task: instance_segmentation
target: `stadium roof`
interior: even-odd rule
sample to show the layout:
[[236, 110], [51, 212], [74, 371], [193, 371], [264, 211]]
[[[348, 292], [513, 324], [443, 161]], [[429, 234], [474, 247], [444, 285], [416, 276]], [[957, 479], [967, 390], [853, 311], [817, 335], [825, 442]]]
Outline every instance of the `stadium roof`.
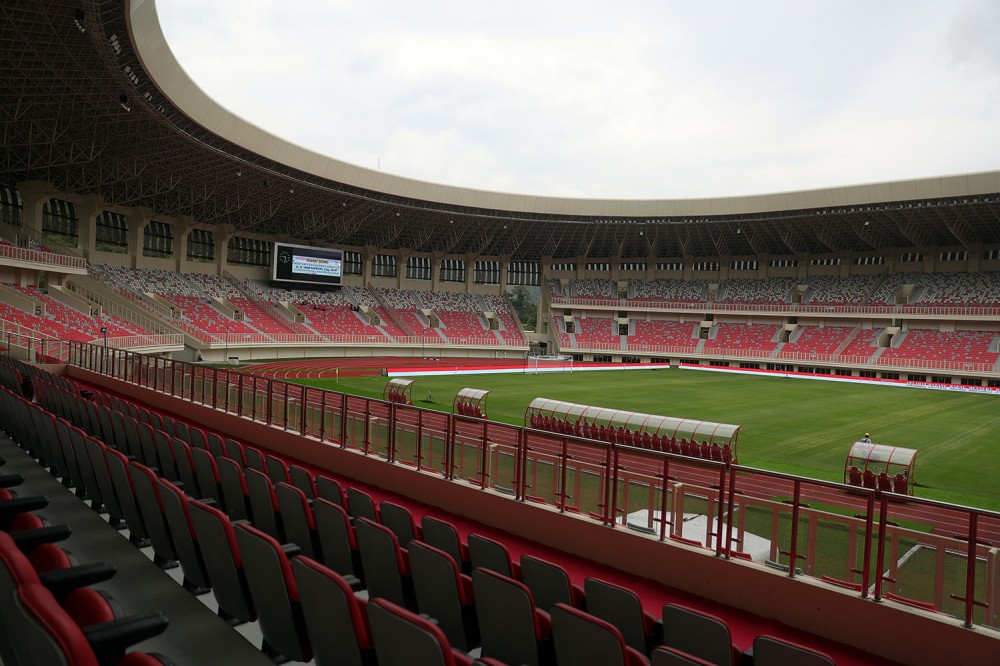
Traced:
[[153, 0], [21, 0], [0, 5], [0, 119], [3, 130], [0, 160], [1, 182], [47, 181], [60, 191], [96, 195], [107, 205], [147, 208], [152, 215], [181, 216], [238, 231], [348, 246], [462, 255], [522, 258], [620, 257], [624, 260], [654, 258], [855, 253], [892, 248], [966, 247], [1000, 244], [1000, 172], [994, 172], [767, 195], [687, 200], [617, 200], [571, 199], [480, 191], [412, 180], [353, 166], [312, 152], [261, 131], [210, 100], [181, 70], [162, 37]]

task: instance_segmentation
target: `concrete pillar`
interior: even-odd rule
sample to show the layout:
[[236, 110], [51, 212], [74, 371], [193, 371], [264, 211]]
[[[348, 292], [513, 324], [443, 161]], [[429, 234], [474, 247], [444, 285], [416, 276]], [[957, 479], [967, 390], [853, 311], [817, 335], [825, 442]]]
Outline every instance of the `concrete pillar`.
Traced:
[[130, 258], [130, 263], [132, 267], [141, 267], [141, 265], [144, 249], [144, 240], [145, 230], [150, 223], [150, 213], [152, 212], [147, 209], [134, 209], [125, 215], [128, 226], [128, 255]]
[[102, 199], [95, 194], [83, 197], [73, 197], [75, 207], [78, 219], [78, 247], [86, 259], [90, 262], [96, 249], [96, 221], [99, 215], [103, 212]]
[[59, 193], [52, 184], [44, 181], [27, 181], [16, 184], [16, 188], [21, 196], [23, 207], [23, 219], [22, 224], [38, 236], [42, 234], [44, 204]]
[[212, 233], [215, 245], [215, 258], [216, 274], [223, 275], [224, 271], [228, 269], [228, 244], [230, 240], [235, 234], [235, 229], [230, 225], [224, 225], [215, 229]]
[[175, 270], [179, 273], [184, 272], [184, 265], [187, 260], [188, 249], [187, 251], [188, 239], [193, 228], [192, 222], [186, 221], [178, 221], [172, 224], [172, 228], [174, 239], [174, 256]]

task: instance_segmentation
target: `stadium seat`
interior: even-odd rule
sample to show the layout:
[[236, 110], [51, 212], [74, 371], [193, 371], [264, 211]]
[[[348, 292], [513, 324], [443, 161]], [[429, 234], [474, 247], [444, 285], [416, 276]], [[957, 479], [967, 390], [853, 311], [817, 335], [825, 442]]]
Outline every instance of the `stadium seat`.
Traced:
[[301, 549], [302, 554], [314, 559], [323, 561], [316, 523], [313, 512], [308, 499], [302, 490], [284, 482], [275, 485], [274, 489], [278, 504], [286, 542], [293, 543]]
[[346, 499], [345, 494], [339, 482], [329, 477], [321, 475], [317, 475], [314, 480], [316, 488], [316, 496], [326, 500], [346, 509]]
[[668, 646], [720, 666], [739, 666], [743, 651], [733, 644], [728, 627], [725, 622], [714, 616], [697, 610], [676, 604], [666, 604], [663, 608], [663, 643]]
[[177, 475], [179, 482], [183, 484], [184, 490], [193, 496], [198, 494], [199, 491], [189, 444], [180, 438], [172, 437], [170, 441], [170, 447], [175, 465], [177, 470]]
[[801, 645], [785, 640], [769, 636], [763, 635], [755, 638], [753, 644], [753, 660], [754, 666], [784, 666], [791, 663], [797, 666], [834, 666], [834, 662], [826, 655]]
[[108, 514], [108, 523], [117, 528], [124, 526], [124, 519], [121, 507], [117, 498], [107, 465], [104, 451], [106, 447], [103, 443], [89, 436], [85, 442], [88, 456], [101, 492], [102, 503]]
[[156, 454], [157, 468], [160, 475], [175, 483], [179, 482], [180, 479], [174, 459], [173, 454], [171, 439], [164, 431], [154, 428], [152, 434], [154, 447]]
[[129, 471], [135, 493], [135, 497], [141, 513], [144, 525], [154, 552], [154, 562], [163, 569], [169, 569], [177, 566], [177, 555], [171, 532], [168, 527], [159, 490], [158, 478], [152, 470], [136, 461], [130, 461]]
[[216, 458], [216, 465], [219, 476], [222, 505], [229, 518], [234, 521], [249, 519], [249, 494], [244, 475], [244, 470], [239, 463], [228, 457]]
[[365, 582], [370, 598], [382, 597], [407, 608], [416, 609], [415, 594], [407, 552], [401, 549], [395, 536], [389, 529], [366, 518], [356, 518], [354, 526], [362, 563], [365, 575]]
[[280, 458], [269, 454], [265, 456], [266, 475], [271, 479], [273, 484], [289, 482], [288, 471], [287, 464]]
[[182, 586], [193, 594], [198, 595], [208, 592], [210, 584], [202, 555], [199, 547], [188, 507], [189, 499], [186, 494], [169, 481], [160, 477], [157, 481], [166, 521], [183, 575]]
[[288, 465], [288, 471], [289, 483], [303, 491], [308, 500], [312, 500], [318, 495], [313, 476], [309, 471], [302, 467], [297, 465]]
[[657, 646], [650, 654], [651, 666], [719, 666], [713, 662], [688, 654], [684, 652], [668, 646]]
[[219, 473], [216, 460], [207, 449], [194, 447], [190, 447], [190, 452], [197, 485], [197, 494], [200, 499], [210, 498], [222, 502], [222, 494], [220, 490], [220, 484]]
[[621, 633], [611, 624], [571, 606], [557, 602], [550, 611], [553, 642], [557, 663], [584, 666], [649, 666], [649, 661], [644, 654], [626, 645]]
[[536, 608], [530, 590], [519, 582], [488, 569], [476, 568], [472, 572], [473, 587], [482, 643], [482, 656], [498, 659], [509, 664], [524, 664], [528, 666], [542, 666], [554, 662], [549, 614]]
[[852, 466], [849, 470], [849, 481], [850, 485], [857, 486], [863, 486], [863, 479], [861, 471], [858, 467]]
[[263, 638], [262, 651], [276, 661], [281, 661], [280, 657], [297, 661], [310, 661], [313, 656], [299, 599], [299, 593], [288, 557], [297, 554], [297, 548], [284, 547], [269, 535], [247, 523], [240, 523], [235, 526], [235, 534], [253, 604], [257, 611], [259, 624]]
[[319, 549], [323, 556], [323, 564], [348, 580], [351, 587], [359, 587], [364, 576], [359, 549], [355, 532], [348, 515], [342, 507], [321, 497], [314, 500], [313, 509], [320, 547]]
[[284, 534], [281, 523], [280, 510], [271, 480], [266, 474], [253, 468], [246, 468], [243, 473], [247, 485], [252, 524], [279, 541], [284, 541]]
[[471, 578], [462, 574], [456, 561], [445, 552], [419, 541], [413, 541], [408, 550], [414, 585], [417, 607], [420, 613], [434, 618], [452, 645], [468, 653], [480, 640], [473, 595]]
[[129, 462], [125, 455], [109, 447], [104, 449], [105, 460], [116, 494], [120, 503], [129, 533], [129, 541], [141, 549], [150, 545], [145, 525], [135, 497], [135, 493], [129, 469]]
[[471, 565], [473, 569], [480, 568], [487, 569], [508, 577], [520, 580], [521, 574], [519, 565], [511, 560], [509, 552], [505, 546], [499, 542], [477, 534], [473, 533], [468, 536], [468, 545]]
[[20, 617], [18, 632], [20, 639], [15, 647], [17, 664], [63, 664], [67, 666], [93, 666], [106, 664], [116, 666], [147, 666], [153, 664], [170, 665], [170, 661], [156, 654], [144, 653], [124, 654], [129, 646], [160, 634], [167, 628], [168, 620], [163, 614], [155, 613], [102, 624], [87, 635], [67, 614], [44, 587], [32, 584], [23, 586], [16, 591], [15, 601]]
[[375, 522], [379, 522], [379, 517], [375, 502], [369, 494], [350, 485], [346, 491], [347, 509], [350, 516], [355, 519], [360, 518], [365, 518]]
[[356, 597], [349, 583], [332, 570], [309, 558], [301, 555], [292, 559], [291, 566], [299, 593], [300, 602], [316, 665], [343, 664], [347, 666], [375, 666], [375, 655], [368, 619], [368, 602]]
[[441, 630], [432, 622], [388, 600], [376, 598], [368, 606], [369, 619], [379, 666], [410, 666], [417, 663], [423, 666], [471, 666], [472, 660], [467, 656], [453, 651]]
[[621, 633], [628, 646], [644, 654], [648, 654], [649, 650], [662, 640], [662, 629], [653, 616], [642, 609], [641, 602], [635, 593], [627, 589], [596, 578], [587, 578], [584, 582], [587, 612], [615, 626]]
[[243, 445], [236, 441], [230, 438], [224, 440], [225, 451], [226, 457], [227, 457], [234, 461], [242, 467], [246, 467], [246, 462]]
[[234, 625], [256, 620], [257, 614], [250, 594], [242, 560], [232, 523], [221, 511], [198, 501], [191, 501], [188, 505], [198, 544], [218, 608], [218, 615]]
[[381, 517], [381, 523], [393, 532], [402, 548], [407, 548], [410, 542], [420, 538], [418, 527], [415, 523], [408, 508], [393, 502], [382, 500], [379, 505], [379, 513]]
[[456, 529], [451, 523], [429, 515], [424, 515], [421, 520], [422, 541], [449, 554], [465, 574], [471, 572], [471, 567], [468, 546], [462, 542]]
[[525, 554], [520, 557], [520, 565], [522, 581], [531, 591], [537, 607], [548, 612], [557, 602], [578, 608], [584, 608], [584, 590], [580, 586], [572, 584], [565, 570], [560, 566], [551, 562], [529, 555]]

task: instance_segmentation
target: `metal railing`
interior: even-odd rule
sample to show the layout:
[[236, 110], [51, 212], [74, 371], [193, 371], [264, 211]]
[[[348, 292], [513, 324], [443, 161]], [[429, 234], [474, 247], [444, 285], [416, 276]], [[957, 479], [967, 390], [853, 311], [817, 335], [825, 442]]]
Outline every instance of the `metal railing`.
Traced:
[[271, 378], [79, 343], [65, 343], [69, 363], [106, 376], [302, 435], [324, 446], [334, 446], [438, 476], [443, 481], [500, 491], [515, 501], [547, 504], [559, 511], [581, 515], [613, 529], [635, 529], [661, 541], [682, 542], [720, 558], [750, 560], [760, 566], [780, 570], [789, 578], [805, 578], [856, 591], [861, 597], [927, 608], [974, 626], [1000, 628], [1000, 550], [1000, 513], [710, 460], [621, 445], [307, 387]]
[[622, 309], [678, 310], [723, 313], [729, 312], [736, 313], [802, 313], [868, 315], [912, 314], [954, 316], [1000, 316], [1000, 306], [930, 306], [907, 304], [885, 304], [860, 306], [842, 305], [783, 304], [725, 303], [702, 301], [674, 301], [662, 299], [575, 298], [550, 294], [550, 301], [553, 306], [572, 307], [608, 307]]
[[85, 259], [80, 257], [55, 253], [38, 249], [25, 248], [14, 245], [0, 244], [0, 260], [29, 262], [45, 264], [47, 266], [85, 270], [87, 263]]

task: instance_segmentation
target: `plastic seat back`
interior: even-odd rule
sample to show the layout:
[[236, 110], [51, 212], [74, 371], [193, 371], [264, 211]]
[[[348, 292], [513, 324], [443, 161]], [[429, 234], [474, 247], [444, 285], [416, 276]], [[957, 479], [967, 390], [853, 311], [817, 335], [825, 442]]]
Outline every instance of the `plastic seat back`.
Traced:
[[368, 622], [367, 603], [357, 598], [346, 581], [335, 572], [312, 559], [304, 556], [293, 558], [291, 565], [299, 592], [302, 611], [317, 664], [336, 664], [346, 666], [370, 666], [373, 662], [373, 646]]
[[365, 579], [354, 529], [346, 512], [340, 505], [318, 497], [312, 505], [321, 552], [323, 556], [323, 564], [342, 576], [353, 576], [361, 580]]
[[713, 663], [686, 653], [668, 646], [659, 646], [652, 650], [650, 657], [651, 666], [716, 666]]
[[147, 467], [135, 461], [131, 461], [129, 470], [139, 507], [142, 515], [143, 521], [154, 551], [154, 562], [164, 569], [176, 566], [177, 555], [172, 536], [167, 524], [159, 491], [159, 486], [156, 475]]
[[456, 662], [446, 638], [440, 629], [428, 620], [384, 599], [375, 599], [369, 603], [368, 611], [370, 624], [379, 666], [410, 666], [417, 664], [424, 666], [452, 666]]
[[834, 666], [834, 661], [825, 654], [800, 645], [771, 636], [763, 635], [755, 638], [753, 645], [754, 666], [783, 666], [787, 664], [793, 664], [797, 666]]
[[271, 481], [264, 473], [252, 468], [248, 468], [243, 471], [247, 487], [251, 517], [254, 525], [276, 539], [283, 540], [283, 533], [280, 526], [277, 501]]
[[615, 626], [622, 634], [627, 645], [645, 654], [651, 645], [659, 641], [655, 620], [651, 615], [643, 611], [640, 600], [631, 590], [594, 578], [589, 578], [584, 581], [584, 587], [587, 605], [587, 612]]
[[339, 482], [326, 476], [318, 475], [314, 481], [318, 497], [333, 503], [341, 507], [346, 509], [344, 492]]
[[191, 519], [214, 596], [219, 606], [219, 615], [236, 623], [256, 620], [257, 615], [249, 591], [243, 570], [243, 565], [232, 524], [221, 511], [197, 501], [191, 501], [188, 506]]
[[541, 609], [547, 611], [557, 603], [561, 603], [576, 607], [582, 605], [583, 592], [578, 588], [574, 588], [565, 570], [556, 564], [528, 555], [522, 555], [520, 562], [522, 581], [531, 591], [537, 606]]
[[394, 534], [385, 527], [365, 518], [357, 518], [355, 522], [355, 530], [364, 571], [366, 584], [370, 598], [383, 597], [402, 606], [410, 608], [415, 608], [415, 596], [413, 591], [408, 562], [401, 550]]
[[238, 462], [226, 457], [216, 459], [216, 465], [219, 476], [222, 501], [225, 511], [232, 521], [249, 519], [248, 502], [248, 491], [245, 480], [243, 468]]
[[663, 634], [664, 644], [691, 655], [721, 666], [735, 665], [734, 650], [728, 626], [717, 617], [675, 604], [668, 604], [663, 607]]
[[296, 465], [288, 465], [288, 475], [290, 484], [298, 488], [303, 491], [308, 499], [313, 500], [317, 495], [317, 490], [311, 473], [303, 467]]
[[421, 520], [421, 540], [426, 543], [449, 554], [466, 574], [470, 571], [469, 564], [469, 556], [467, 547], [463, 547], [458, 533], [453, 524], [425, 514]]
[[236, 537], [253, 603], [258, 613], [258, 622], [267, 648], [265, 652], [274, 659], [279, 655], [294, 661], [310, 661], [312, 654], [299, 603], [298, 590], [288, 559], [282, 545], [269, 535], [247, 523], [241, 523], [235, 526]]
[[549, 662], [551, 653], [550, 626], [545, 615], [536, 610], [530, 591], [522, 584], [510, 578], [484, 568], [475, 568], [472, 574], [477, 613], [482, 642], [482, 656], [494, 658], [510, 664], [523, 664], [534, 666]]
[[111, 448], [105, 448], [104, 453], [105, 459], [112, 482], [122, 510], [125, 521], [130, 533], [129, 541], [141, 545], [147, 545], [148, 536], [136, 498], [128, 466], [128, 459], [120, 452]]
[[468, 536], [468, 546], [472, 568], [485, 568], [508, 577], [516, 577], [509, 553], [504, 545], [494, 540], [473, 533]]
[[379, 506], [382, 524], [390, 529], [396, 536], [401, 547], [407, 548], [410, 542], [418, 538], [416, 528], [410, 510], [403, 506], [389, 501], [382, 501]]
[[184, 577], [183, 586], [190, 591], [197, 594], [208, 591], [209, 581], [189, 513], [187, 495], [168, 480], [161, 478], [157, 480], [165, 518]]
[[582, 666], [641, 666], [649, 663], [643, 654], [627, 647], [621, 634], [613, 625], [563, 603], [556, 603], [550, 611], [553, 640], [557, 662]]
[[434, 618], [452, 645], [468, 653], [478, 639], [478, 626], [475, 616], [470, 579], [462, 574], [453, 558], [446, 553], [420, 541], [412, 541], [408, 550], [416, 597], [418, 612]]
[[178, 479], [184, 486], [185, 491], [193, 496], [199, 494], [199, 490], [195, 473], [189, 444], [185, 441], [174, 436], [170, 441], [174, 462], [176, 466]]
[[319, 548], [313, 511], [305, 494], [297, 487], [282, 482], [275, 485], [275, 492], [279, 507], [286, 542], [295, 543], [301, 550], [302, 554], [314, 559], [322, 559]]
[[274, 484], [279, 483], [289, 483], [287, 464], [281, 459], [272, 455], [266, 455], [265, 462], [266, 473]]
[[376, 522], [379, 520], [374, 501], [370, 495], [365, 492], [353, 487], [348, 487], [346, 491], [346, 497], [348, 504], [347, 508], [349, 515], [353, 518], [364, 518]]
[[221, 502], [222, 498], [219, 486], [219, 476], [215, 458], [206, 449], [191, 447], [190, 452], [197, 485], [198, 498], [210, 498]]

